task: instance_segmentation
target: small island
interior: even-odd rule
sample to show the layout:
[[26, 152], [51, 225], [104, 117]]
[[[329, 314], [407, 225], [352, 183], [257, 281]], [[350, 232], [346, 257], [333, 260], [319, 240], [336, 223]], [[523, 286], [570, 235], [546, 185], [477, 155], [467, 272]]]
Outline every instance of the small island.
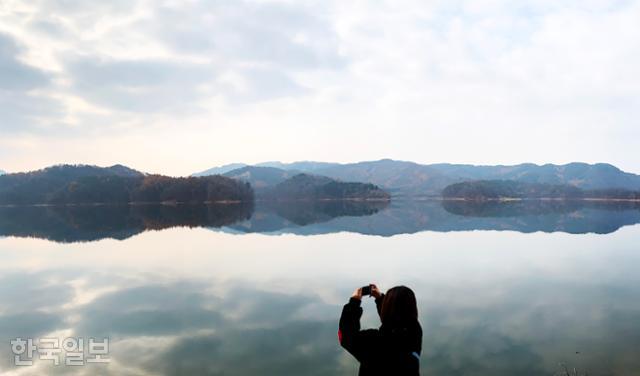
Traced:
[[556, 185], [552, 184], [534, 183], [510, 180], [480, 180], [451, 184], [442, 191], [442, 198], [448, 200], [470, 200], [474, 201], [491, 200], [523, 200], [527, 199], [546, 200], [599, 200], [622, 201], [640, 201], [640, 191], [613, 188], [593, 190], [586, 190], [567, 184]]
[[387, 201], [391, 198], [390, 194], [382, 190], [378, 186], [369, 183], [347, 182], [343, 182], [322, 176], [300, 173], [269, 188], [263, 190], [260, 194], [260, 198], [267, 200], [276, 200], [280, 201], [293, 200], [356, 200], [379, 201]]

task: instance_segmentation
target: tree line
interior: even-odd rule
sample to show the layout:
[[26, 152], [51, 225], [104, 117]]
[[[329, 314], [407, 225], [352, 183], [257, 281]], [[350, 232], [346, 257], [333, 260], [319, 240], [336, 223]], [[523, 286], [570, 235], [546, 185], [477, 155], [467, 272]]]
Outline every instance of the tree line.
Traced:
[[13, 174], [0, 176], [0, 204], [9, 205], [57, 204], [96, 204], [107, 203], [111, 204], [172, 202], [182, 203], [244, 202], [253, 200], [253, 190], [249, 184], [221, 176], [193, 177], [169, 177], [160, 175], [120, 174], [82, 175], [71, 166], [53, 171], [44, 170], [34, 173]]
[[463, 182], [450, 185], [443, 190], [442, 195], [445, 198], [456, 198], [472, 200], [515, 199], [541, 199], [545, 198], [554, 199], [594, 199], [617, 200], [640, 200], [640, 191], [635, 191], [615, 188], [594, 190], [584, 190], [571, 185], [559, 185], [523, 182], [510, 180], [482, 180], [478, 181]]

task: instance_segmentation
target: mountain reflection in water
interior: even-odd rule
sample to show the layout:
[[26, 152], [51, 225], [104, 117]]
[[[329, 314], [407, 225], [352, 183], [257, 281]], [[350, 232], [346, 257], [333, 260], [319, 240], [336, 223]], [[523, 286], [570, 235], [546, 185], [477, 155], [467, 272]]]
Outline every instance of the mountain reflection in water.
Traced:
[[60, 242], [94, 241], [105, 238], [125, 239], [148, 230], [158, 230], [174, 227], [202, 227], [236, 233], [296, 234], [307, 235], [347, 232], [383, 236], [431, 231], [509, 230], [527, 233], [534, 232], [563, 232], [575, 234], [591, 233], [604, 234], [611, 233], [625, 226], [640, 223], [640, 203], [628, 202], [560, 201], [469, 202], [461, 201], [398, 201], [392, 202], [332, 201], [260, 202], [254, 204], [198, 205], [65, 206], [33, 207], [0, 207], [0, 236], [35, 237]]
[[[355, 287], [374, 281], [385, 289], [400, 284], [410, 286], [416, 293], [423, 332], [422, 375], [518, 375], [551, 376], [561, 371], [560, 362], [589, 375], [637, 375], [639, 369], [640, 323], [639, 225], [640, 210], [637, 205], [584, 202], [483, 202], [397, 201], [389, 203], [321, 202], [210, 206], [127, 206], [0, 208], [0, 235], [13, 235], [0, 238], [0, 331], [0, 373], [38, 375], [291, 375], [346, 376], [357, 374], [357, 362], [339, 346], [336, 334], [341, 308]], [[110, 364], [69, 367], [39, 360], [31, 367], [14, 367], [10, 340], [16, 338], [110, 338]], [[380, 326], [373, 300], [364, 300], [363, 329]], [[92, 241], [104, 238], [127, 239], [122, 241]], [[592, 232], [585, 235], [569, 235], [565, 232]], [[41, 237], [52, 241], [33, 240], [25, 237]]]

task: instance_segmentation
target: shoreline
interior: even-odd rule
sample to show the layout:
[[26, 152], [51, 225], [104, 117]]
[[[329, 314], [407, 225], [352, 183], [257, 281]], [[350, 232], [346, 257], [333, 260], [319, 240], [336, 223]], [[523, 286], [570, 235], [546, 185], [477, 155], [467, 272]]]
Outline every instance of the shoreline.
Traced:
[[333, 199], [329, 198], [319, 199], [279, 199], [275, 200], [267, 199], [258, 199], [250, 201], [231, 200], [196, 202], [176, 202], [172, 201], [160, 202], [140, 202], [118, 203], [71, 203], [49, 204], [0, 204], [0, 208], [35, 207], [92, 207], [115, 206], [184, 206], [217, 205], [236, 205], [258, 203], [281, 203], [324, 202], [336, 202], [389, 203], [393, 201], [404, 202], [422, 202], [431, 201], [446, 202], [444, 201], [473, 203], [490, 202], [508, 203], [515, 202], [598, 202], [613, 203], [617, 202], [632, 203], [640, 203], [640, 199], [596, 198], [480, 198], [476, 199], [459, 197], [405, 197], [375, 198], [351, 198]]
[[632, 199], [610, 198], [480, 198], [476, 199], [472, 198], [466, 198], [456, 197], [444, 198], [434, 198], [434, 200], [445, 201], [452, 201], [475, 202], [520, 202], [527, 201], [531, 202], [540, 201], [563, 201], [567, 202], [572, 201], [580, 201], [603, 202], [640, 202], [640, 199]]
[[275, 200], [254, 200], [250, 201], [230, 200], [215, 201], [195, 202], [177, 202], [173, 201], [157, 202], [139, 202], [117, 203], [71, 203], [49, 204], [0, 204], [0, 208], [31, 207], [92, 207], [115, 206], [190, 206], [213, 205], [231, 205], [250, 204], [258, 202], [264, 203], [269, 202], [283, 203], [292, 202], [390, 202], [392, 198], [384, 199], [352, 198], [345, 198], [343, 199], [297, 199]]
[[0, 208], [31, 207], [91, 207], [114, 206], [167, 206], [206, 205], [228, 205], [249, 204], [255, 201], [242, 201], [224, 200], [222, 201], [190, 202], [140, 202], [118, 203], [72, 203], [50, 204], [0, 204]]

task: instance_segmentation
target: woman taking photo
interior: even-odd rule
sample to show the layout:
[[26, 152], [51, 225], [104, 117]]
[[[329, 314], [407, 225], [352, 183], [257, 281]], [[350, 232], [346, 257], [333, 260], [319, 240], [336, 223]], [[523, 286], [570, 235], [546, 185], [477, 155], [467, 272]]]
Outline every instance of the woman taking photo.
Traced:
[[[419, 376], [419, 360], [422, 342], [422, 330], [418, 320], [417, 305], [415, 296], [412, 290], [404, 286], [399, 286], [389, 289], [385, 295], [374, 284], [356, 290], [343, 309], [339, 324], [339, 330], [338, 335], [341, 346], [354, 356], [360, 363], [359, 376], [366, 376], [378, 375], [383, 376]], [[364, 295], [370, 294], [375, 300], [377, 309], [382, 325], [377, 329], [360, 330], [360, 319], [362, 314], [361, 301], [364, 289]]]

